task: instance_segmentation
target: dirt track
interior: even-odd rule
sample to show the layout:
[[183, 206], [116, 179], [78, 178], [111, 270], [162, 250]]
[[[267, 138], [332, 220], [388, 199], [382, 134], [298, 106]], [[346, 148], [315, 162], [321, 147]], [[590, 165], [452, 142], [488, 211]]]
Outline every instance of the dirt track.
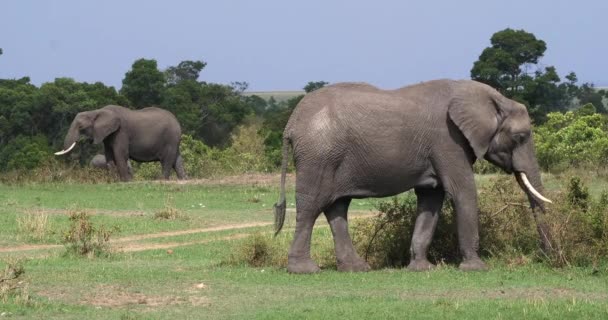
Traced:
[[[152, 243], [139, 243], [143, 240], [165, 238], [177, 236], [201, 233], [210, 233], [222, 231], [237, 230], [258, 227], [272, 226], [272, 222], [251, 222], [249, 223], [223, 225], [205, 228], [200, 228], [136, 235], [123, 237], [110, 240], [111, 247], [120, 252], [129, 252], [160, 249], [165, 249], [196, 244], [208, 243], [214, 241], [240, 239], [250, 234], [246, 232], [223, 237], [196, 241], [184, 242]], [[62, 248], [64, 245], [54, 244], [25, 244], [21, 245], [0, 248], [0, 253], [24, 253], [32, 251], [51, 250]], [[357, 219], [370, 217], [374, 214], [361, 214], [357, 215], [353, 215], [350, 219]]]
[[[181, 242], [158, 244], [142, 244], [137, 242], [142, 240], [153, 239], [200, 233], [208, 233], [222, 231], [243, 229], [256, 227], [267, 226], [273, 224], [269, 222], [251, 222], [253, 223], [233, 224], [213, 227], [182, 230], [130, 236], [109, 240], [112, 247], [122, 251], [138, 251], [169, 248], [199, 243], [204, 243], [217, 240], [226, 240], [240, 238], [247, 234], [243, 234], [239, 237], [231, 236], [215, 239], [210, 239], [202, 241], [192, 242]], [[49, 244], [27, 244], [0, 248], [0, 253], [21, 252], [43, 250], [50, 250], [63, 247], [63, 245]]]

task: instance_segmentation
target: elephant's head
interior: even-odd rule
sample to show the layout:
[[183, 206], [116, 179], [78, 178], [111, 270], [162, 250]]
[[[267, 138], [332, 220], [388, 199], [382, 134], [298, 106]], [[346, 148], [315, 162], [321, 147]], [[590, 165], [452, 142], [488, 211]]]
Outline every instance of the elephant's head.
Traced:
[[[528, 197], [532, 209], [538, 207], [544, 212], [543, 202], [552, 202], [541, 194], [544, 190], [541, 179], [539, 167], [536, 159], [529, 115], [525, 106], [505, 97], [489, 86], [476, 82], [461, 82], [457, 85], [462, 86], [451, 102], [448, 111], [450, 118], [457, 126], [467, 139], [477, 158], [483, 158], [506, 171], [515, 175], [517, 181]], [[543, 250], [548, 254], [554, 254], [552, 237], [547, 226], [533, 210]]]
[[79, 139], [83, 136], [93, 141], [93, 143], [97, 144], [104, 140], [109, 135], [118, 130], [120, 126], [120, 120], [116, 114], [110, 110], [104, 109], [96, 110], [78, 113], [72, 122], [64, 141], [64, 150], [54, 153], [57, 155], [62, 155], [71, 151], [75, 146]]
[[468, 140], [477, 158], [483, 158], [507, 172], [514, 174], [520, 186], [526, 193], [532, 207], [544, 208], [542, 202], [552, 202], [541, 194], [543, 190], [538, 163], [537, 163], [531, 129], [531, 122], [525, 106], [504, 96], [489, 86], [475, 82], [466, 84], [458, 83], [466, 87], [462, 90], [455, 90], [461, 92], [452, 101], [449, 108], [449, 116]]

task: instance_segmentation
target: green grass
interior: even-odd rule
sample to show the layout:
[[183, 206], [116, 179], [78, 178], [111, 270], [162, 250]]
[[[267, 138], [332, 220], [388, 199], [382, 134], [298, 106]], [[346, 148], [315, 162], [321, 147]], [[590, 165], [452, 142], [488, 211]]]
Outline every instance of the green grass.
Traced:
[[[600, 319], [608, 317], [608, 262], [592, 268], [551, 269], [542, 264], [509, 265], [490, 260], [490, 272], [462, 273], [453, 265], [443, 265], [431, 272], [413, 273], [400, 269], [387, 269], [361, 274], [338, 273], [331, 268], [315, 275], [290, 275], [283, 269], [226, 265], [226, 261], [243, 240], [226, 238], [258, 232], [272, 232], [271, 225], [250, 228], [152, 238], [125, 242], [118, 245], [149, 246], [148, 250], [132, 252], [113, 252], [109, 257], [89, 259], [63, 255], [64, 248], [0, 254], [0, 261], [12, 256], [26, 256], [24, 278], [31, 300], [27, 305], [12, 298], [0, 303], [0, 315], [4, 312], [16, 319], [201, 319], [285, 319], [379, 318], [384, 319], [522, 319]], [[93, 213], [92, 223], [119, 228], [113, 239], [128, 236], [251, 222], [273, 222], [272, 207], [278, 195], [278, 185], [224, 185], [141, 183], [122, 184], [34, 184], [19, 186], [0, 185], [0, 248], [28, 244], [58, 244], [61, 234], [68, 226], [67, 210], [83, 210]], [[49, 235], [41, 240], [35, 241], [20, 233], [16, 223], [17, 216], [26, 212], [49, 211]], [[313, 252], [318, 252], [331, 243], [331, 233], [321, 217], [313, 237]], [[180, 210], [187, 218], [171, 220], [154, 219], [154, 213], [166, 206]], [[370, 212], [376, 200], [355, 200], [351, 206], [358, 214]], [[288, 243], [293, 231], [293, 212], [289, 211], [286, 228], [279, 240]], [[563, 188], [563, 179], [547, 176], [545, 180], [548, 189]], [[597, 194], [608, 186], [605, 180], [597, 179], [590, 184], [591, 193]], [[175, 245], [180, 243], [192, 244], [159, 249], [150, 249], [156, 245]], [[293, 209], [293, 186], [289, 186], [288, 205]], [[491, 176], [477, 177], [478, 184], [485, 184]]]
[[[233, 242], [219, 241], [203, 245], [195, 245], [176, 248], [171, 256], [163, 250], [153, 250], [130, 254], [116, 255], [107, 259], [88, 260], [58, 257], [33, 260], [26, 263], [27, 280], [31, 283], [29, 290], [34, 293], [34, 304], [27, 307], [9, 302], [0, 307], [0, 311], [27, 318], [79, 318], [100, 319], [131, 315], [138, 319], [178, 317], [183, 318], [268, 318], [315, 318], [322, 319], [338, 317], [355, 318], [403, 318], [404, 314], [416, 318], [520, 318], [602, 318], [608, 315], [608, 269], [594, 275], [591, 270], [579, 269], [551, 270], [539, 264], [513, 268], [491, 262], [492, 270], [484, 273], [463, 273], [449, 265], [432, 272], [416, 273], [392, 269], [359, 274], [347, 274], [329, 271], [307, 276], [286, 274], [285, 270], [242, 267], [227, 267], [220, 264]], [[202, 282], [205, 288], [195, 288]]]
[[[211, 185], [189, 184], [185, 185], [150, 183], [135, 183], [117, 184], [35, 184], [16, 187], [12, 186], [0, 185], [0, 224], [5, 232], [0, 233], [0, 246], [18, 243], [28, 239], [19, 234], [16, 220], [17, 216], [26, 212], [49, 212], [49, 222], [52, 232], [41, 242], [58, 243], [60, 230], [68, 224], [67, 211], [83, 210], [94, 215], [92, 221], [119, 229], [114, 235], [121, 236], [207, 227], [223, 224], [231, 224], [258, 221], [273, 221], [272, 207], [278, 197], [279, 191], [277, 186], [231, 185]], [[154, 220], [154, 213], [163, 209], [167, 204], [183, 213], [184, 218], [172, 220]], [[367, 211], [372, 210], [374, 200], [362, 199], [353, 202], [352, 210]], [[293, 192], [291, 187], [288, 191], [288, 208], [295, 208]], [[41, 241], [28, 241], [36, 243]]]

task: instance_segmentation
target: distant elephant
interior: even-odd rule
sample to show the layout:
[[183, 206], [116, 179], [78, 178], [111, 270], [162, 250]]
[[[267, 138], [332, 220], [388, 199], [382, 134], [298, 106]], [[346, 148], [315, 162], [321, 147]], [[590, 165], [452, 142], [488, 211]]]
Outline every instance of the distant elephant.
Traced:
[[116, 164], [121, 181], [129, 181], [132, 177], [128, 169], [127, 160], [131, 159], [140, 162], [160, 161], [164, 178], [168, 179], [172, 169], [176, 171], [178, 178], [182, 180], [186, 177], [183, 166], [183, 162], [179, 149], [181, 137], [181, 128], [175, 116], [168, 111], [154, 107], [150, 107], [139, 110], [132, 110], [119, 106], [109, 105], [100, 109], [78, 113], [72, 122], [64, 141], [64, 150], [54, 154], [59, 155], [71, 152], [82, 134], [97, 144], [103, 141], [106, 160]]
[[[114, 167], [116, 166], [113, 162], [107, 163], [106, 160], [105, 155], [101, 154], [97, 154], [92, 158], [90, 162], [90, 166], [96, 168], [108, 170]], [[130, 160], [127, 160], [127, 168], [129, 173], [132, 177], [132, 168]]]
[[[418, 214], [410, 247], [411, 259], [408, 268], [412, 270], [426, 270], [435, 266], [427, 260], [427, 251], [431, 242], [446, 193], [451, 196], [455, 209], [459, 245], [463, 258], [460, 270], [483, 270], [487, 268], [478, 255], [479, 242], [477, 193], [472, 166], [476, 159], [484, 158], [508, 173], [514, 173], [519, 184], [527, 195], [533, 210], [536, 206], [544, 210], [541, 200], [551, 202], [541, 195], [543, 188], [533, 145], [530, 120], [525, 106], [503, 96], [493, 88], [475, 81], [436, 80], [393, 90], [382, 90], [367, 84], [345, 83], [328, 86], [306, 95], [293, 111], [284, 131], [280, 200], [275, 206], [275, 225], [277, 234], [281, 230], [285, 217], [285, 178], [290, 144], [293, 148], [296, 176], [296, 225], [295, 234], [288, 256], [288, 271], [294, 273], [308, 273], [320, 271], [310, 256], [311, 233], [316, 219], [323, 211], [333, 234], [338, 271], [368, 271], [370, 266], [355, 252], [348, 230], [347, 211], [352, 198], [359, 198], [392, 196], [414, 188], [418, 203], [417, 210]], [[550, 237], [543, 222], [537, 225], [544, 246], [550, 245]]]

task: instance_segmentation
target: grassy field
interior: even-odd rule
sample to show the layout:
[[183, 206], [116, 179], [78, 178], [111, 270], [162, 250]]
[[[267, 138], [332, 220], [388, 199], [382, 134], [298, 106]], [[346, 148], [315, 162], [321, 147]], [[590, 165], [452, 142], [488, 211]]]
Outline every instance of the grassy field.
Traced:
[[[529, 263], [523, 264], [488, 261], [492, 269], [482, 273], [462, 273], [452, 265], [443, 265], [431, 272], [413, 273], [398, 269], [388, 269], [361, 274], [346, 274], [330, 269], [314, 275], [289, 275], [284, 269], [226, 265], [227, 260], [248, 234], [272, 231], [272, 206], [278, 195], [278, 177], [273, 175], [180, 183], [64, 184], [30, 184], [19, 186], [0, 185], [0, 261], [24, 259], [23, 293], [0, 302], [0, 316], [13, 318], [110, 319], [202, 319], [258, 318], [263, 319], [393, 318], [538, 319], [599, 319], [608, 317], [608, 267], [603, 265], [592, 268], [551, 269], [541, 264]], [[110, 239], [112, 252], [108, 257], [82, 258], [66, 255], [61, 240], [69, 225], [69, 212], [88, 212], [95, 225], [104, 225], [115, 230]], [[23, 216], [47, 216], [45, 232], [35, 238], [20, 226]], [[351, 205], [354, 215], [360, 217], [371, 214], [376, 200], [357, 200]], [[276, 240], [288, 243], [293, 231], [293, 210], [288, 210], [287, 228]], [[322, 218], [313, 238], [329, 241], [331, 235]], [[590, 181], [594, 195], [608, 187], [608, 182], [595, 179]], [[175, 220], [154, 219], [163, 209], [180, 213]], [[564, 188], [559, 178], [545, 177], [547, 187], [553, 189]], [[293, 209], [293, 186], [290, 182], [287, 207]], [[482, 185], [488, 177], [479, 177], [478, 182]], [[313, 251], [319, 250], [318, 240], [314, 243]], [[0, 270], [4, 270], [5, 262], [0, 262]]]

